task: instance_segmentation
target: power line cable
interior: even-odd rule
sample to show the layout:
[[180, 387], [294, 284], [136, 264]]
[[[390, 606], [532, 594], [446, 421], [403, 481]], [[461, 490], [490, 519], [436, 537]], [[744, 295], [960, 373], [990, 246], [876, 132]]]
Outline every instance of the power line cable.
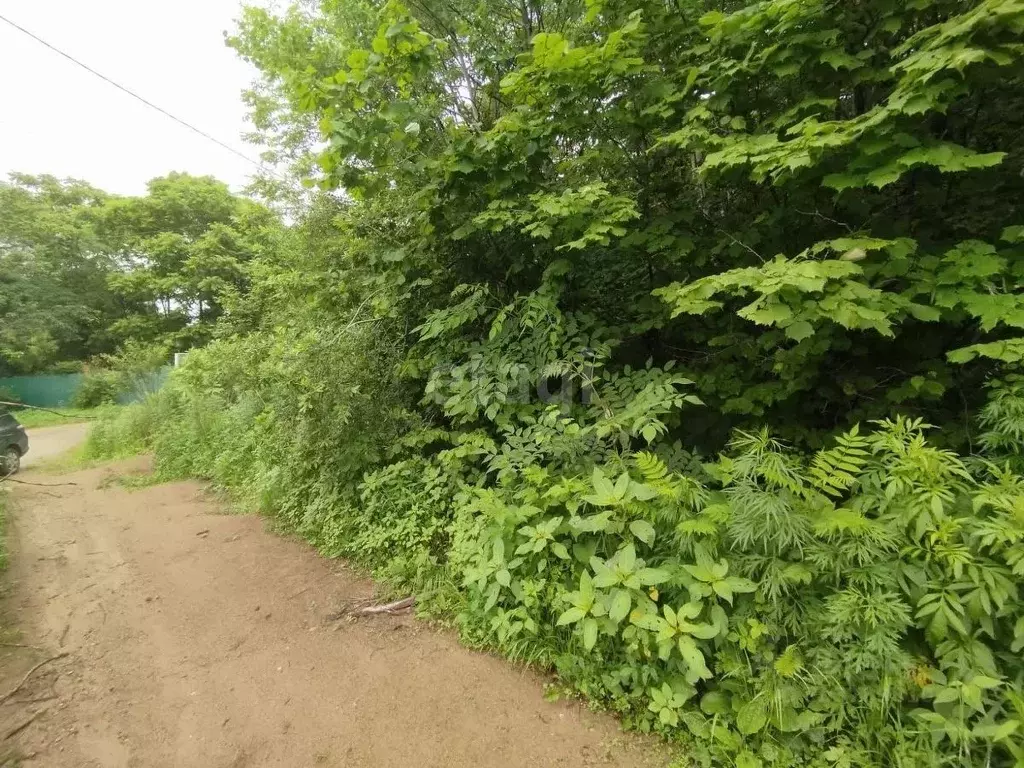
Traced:
[[8, 18], [0, 14], [0, 20], [26, 35], [61, 56], [149, 107], [157, 111], [195, 133], [252, 164], [262, 171], [268, 171], [275, 175], [273, 171], [264, 167], [262, 163], [257, 161], [224, 142], [148, 100], [137, 93], [99, 72]]

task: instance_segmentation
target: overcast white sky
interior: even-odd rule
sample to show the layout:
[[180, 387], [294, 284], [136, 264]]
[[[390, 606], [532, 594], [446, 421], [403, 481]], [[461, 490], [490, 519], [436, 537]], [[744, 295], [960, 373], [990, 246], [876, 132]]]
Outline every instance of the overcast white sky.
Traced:
[[[251, 164], [147, 107], [0, 21], [0, 179], [12, 171], [80, 178], [112, 193], [142, 194], [149, 179], [174, 171], [214, 175], [239, 190], [256, 170]], [[239, 93], [256, 78], [256, 72], [224, 45], [223, 34], [240, 14], [241, 0], [0, 0], [0, 14], [172, 113], [255, 159], [260, 150], [242, 141], [241, 134], [249, 128]]]

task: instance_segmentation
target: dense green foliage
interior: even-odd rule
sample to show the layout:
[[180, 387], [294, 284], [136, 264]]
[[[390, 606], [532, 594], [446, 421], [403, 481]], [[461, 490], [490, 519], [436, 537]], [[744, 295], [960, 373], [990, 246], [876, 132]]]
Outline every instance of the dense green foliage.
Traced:
[[82, 182], [15, 174], [9, 183], [0, 183], [0, 376], [51, 370], [113, 352], [126, 342], [160, 343], [181, 351], [207, 342], [224, 301], [247, 291], [245, 265], [254, 257], [276, 247], [282, 229], [277, 217], [265, 207], [230, 193], [227, 186], [211, 178], [174, 174], [151, 181], [147, 196], [114, 198]]
[[684, 741], [694, 764], [741, 766], [1019, 766], [1024, 764], [1024, 606], [1017, 585], [1024, 573], [1024, 385], [1017, 372], [1024, 350], [1021, 120], [1024, 2], [1017, 0], [678, 2], [635, 0], [454, 0], [441, 4], [326, 0], [278, 16], [250, 9], [233, 44], [266, 75], [251, 97], [257, 127], [315, 192], [288, 236], [249, 265], [246, 300], [228, 300], [211, 345], [192, 356], [163, 392], [95, 430], [88, 449], [97, 456], [153, 447], [161, 477], [210, 477], [335, 555], [352, 557], [398, 588], [416, 590], [426, 611], [455, 619], [467, 641], [556, 668], [562, 679], [637, 727]]
[[64, 360], [79, 360], [113, 348], [108, 327], [124, 311], [106, 283], [106, 276], [113, 267], [109, 259], [100, 254], [99, 240], [89, 220], [89, 213], [102, 206], [107, 196], [82, 182], [63, 183], [50, 177], [15, 176], [6, 184], [0, 182], [0, 376], [34, 372]]
[[209, 342], [213, 323], [222, 314], [224, 301], [247, 291], [246, 263], [276, 246], [280, 230], [278, 218], [264, 206], [231, 194], [226, 185], [211, 178], [173, 174], [151, 181], [146, 197], [112, 199], [102, 213], [102, 231], [115, 251], [118, 268], [108, 279], [112, 290], [146, 311], [132, 313], [113, 325], [112, 329], [120, 338], [140, 342], [161, 342], [181, 351]]
[[116, 354], [102, 355], [86, 367], [82, 380], [70, 403], [73, 408], [82, 409], [90, 408], [143, 398], [160, 388], [166, 375], [171, 354], [168, 344], [140, 342], [130, 338]]
[[[251, 11], [239, 47], [278, 83], [285, 112], [269, 125], [297, 129], [315, 120], [330, 147], [319, 156], [323, 187], [340, 184], [367, 204], [355, 233], [364, 251], [344, 282], [401, 286], [414, 307], [440, 307], [461, 283], [479, 287], [495, 310], [537, 290], [546, 274], [564, 312], [575, 321], [595, 315], [619, 362], [679, 361], [719, 417], [704, 425], [710, 444], [721, 444], [731, 427], [767, 420], [799, 439], [899, 409], [943, 425], [951, 442], [963, 440], [988, 367], [977, 358], [1018, 360], [1020, 217], [1020, 64], [1013, 44], [1022, 23], [1017, 2], [842, 3], [767, 2], [725, 13], [712, 5], [608, 2], [526, 4], [497, 2], [486, 14], [475, 3], [453, 4], [450, 11], [414, 10], [411, 20], [397, 4], [358, 15], [350, 5], [279, 21]], [[283, 131], [281, 143], [294, 147], [294, 134]]]

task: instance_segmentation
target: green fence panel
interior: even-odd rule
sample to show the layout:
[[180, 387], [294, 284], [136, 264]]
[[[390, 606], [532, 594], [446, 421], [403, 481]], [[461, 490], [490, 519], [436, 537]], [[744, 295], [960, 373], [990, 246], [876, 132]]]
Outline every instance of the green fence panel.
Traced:
[[0, 378], [0, 392], [8, 392], [14, 394], [16, 399], [27, 405], [42, 407], [60, 407], [69, 405], [83, 378], [81, 373], [65, 374], [43, 375]]
[[[76, 373], [0, 378], [0, 400], [13, 399], [28, 405], [40, 407], [65, 407], [69, 406], [83, 379], [83, 374]], [[122, 393], [117, 399], [120, 404], [127, 404], [140, 401], [161, 388], [172, 369], [171, 365], [139, 378], [131, 392]], [[6, 392], [15, 396], [7, 399], [1, 395]]]

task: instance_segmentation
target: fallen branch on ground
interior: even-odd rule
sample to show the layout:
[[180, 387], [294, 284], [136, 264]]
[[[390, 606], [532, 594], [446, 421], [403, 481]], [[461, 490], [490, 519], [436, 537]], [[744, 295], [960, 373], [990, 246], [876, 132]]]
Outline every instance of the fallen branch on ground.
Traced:
[[354, 618], [385, 614], [393, 615], [413, 607], [416, 601], [414, 595], [386, 604], [368, 604], [358, 608], [353, 607], [362, 601], [355, 601], [345, 606], [335, 614], [328, 616], [328, 620], [333, 621], [347, 617]]
[[11, 472], [0, 478], [0, 482], [8, 481], [9, 482], [24, 485], [40, 487], [76, 486], [78, 484], [73, 482], [51, 483], [39, 483], [12, 478], [13, 472]]
[[12, 406], [19, 408], [24, 408], [43, 411], [55, 414], [67, 418], [76, 419], [83, 419], [94, 420], [98, 418], [97, 416], [75, 415], [67, 414], [60, 411], [48, 408], [28, 405], [21, 403], [0, 400], [0, 405]]
[[10, 475], [0, 478], [0, 481], [7, 481], [18, 484], [30, 486], [41, 487], [77, 486], [77, 483], [72, 482], [54, 483], [39, 483], [10, 478]]
[[68, 652], [63, 652], [40, 662], [30, 669], [21, 681], [12, 690], [0, 697], [0, 704], [4, 703], [20, 690], [32, 675], [43, 666], [61, 658], [68, 656]]
[[352, 615], [357, 616], [375, 615], [385, 613], [391, 614], [414, 607], [415, 601], [415, 597], [412, 596], [390, 603], [382, 605], [368, 606], [352, 612]]

